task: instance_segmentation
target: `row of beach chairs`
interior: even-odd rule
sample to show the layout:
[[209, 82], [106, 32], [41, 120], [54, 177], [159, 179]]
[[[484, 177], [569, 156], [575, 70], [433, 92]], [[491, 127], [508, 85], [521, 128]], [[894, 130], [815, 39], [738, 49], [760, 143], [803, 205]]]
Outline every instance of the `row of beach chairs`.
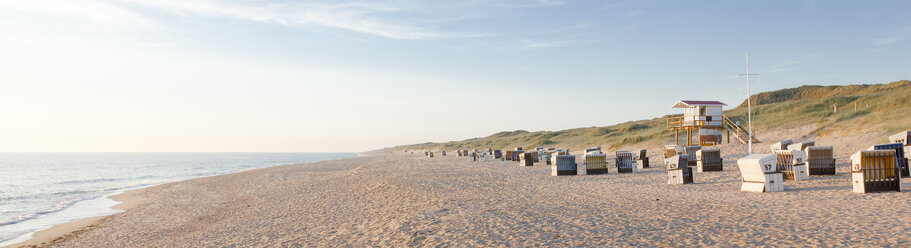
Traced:
[[[770, 145], [773, 153], [769, 154], [754, 154], [738, 160], [743, 179], [741, 191], [764, 192], [784, 191], [783, 180], [801, 180], [806, 179], [811, 175], [835, 175], [835, 161], [832, 146], [815, 146], [814, 142], [793, 143], [790, 139]], [[901, 177], [909, 177], [909, 158], [905, 155], [911, 148], [911, 131], [904, 131], [889, 137], [891, 143], [872, 146], [865, 150], [856, 152], [850, 157], [853, 192], [862, 193], [889, 191], [896, 191], [901, 192]]]
[[[736, 161], [742, 177], [741, 191], [758, 192], [771, 192], [784, 191], [783, 182], [806, 180], [812, 175], [836, 175], [836, 170], [833, 146], [817, 146], [814, 141], [798, 142], [785, 140], [771, 145], [772, 153], [750, 155]], [[486, 161], [488, 156], [501, 161], [516, 161], [521, 166], [532, 166], [541, 162], [551, 166], [553, 176], [576, 175], [591, 175], [608, 173], [609, 162], [613, 162], [619, 173], [634, 173], [649, 166], [647, 151], [644, 149], [636, 153], [625, 151], [616, 151], [613, 157], [609, 157], [598, 147], [585, 149], [585, 153], [578, 156], [582, 163], [577, 165], [577, 155], [569, 155], [569, 149], [559, 149], [538, 147], [531, 151], [524, 151], [522, 146], [514, 149], [505, 151], [490, 149], [483, 151], [456, 150], [459, 156], [468, 156], [471, 161]], [[891, 143], [875, 145], [850, 156], [853, 191], [860, 193], [887, 191], [901, 191], [901, 178], [910, 176], [909, 165], [911, 161], [907, 156], [911, 151], [911, 131], [905, 131], [888, 137]], [[700, 172], [723, 171], [723, 162], [720, 149], [697, 146], [667, 145], [665, 149], [665, 162], [668, 184], [686, 184], [694, 182], [694, 171]], [[433, 151], [425, 151], [425, 156], [434, 157]], [[445, 156], [445, 151], [440, 151], [440, 155]]]
[[626, 151], [616, 151], [614, 157], [610, 158], [605, 154], [601, 152], [600, 147], [586, 149], [586, 154], [581, 155], [582, 162], [581, 165], [576, 164], [576, 155], [568, 155], [568, 151], [560, 153], [550, 154], [550, 164], [553, 164], [552, 169], [552, 175], [558, 176], [567, 175], [589, 175], [604, 174], [608, 173], [610, 168], [609, 161], [613, 161], [618, 173], [634, 173], [644, 168], [648, 168], [648, 159], [646, 150], [641, 150], [639, 155]]
[[835, 162], [833, 146], [816, 146], [814, 141], [810, 141], [795, 143], [789, 139], [769, 145], [773, 153], [765, 154], [753, 154], [738, 160], [738, 164], [742, 177], [742, 191], [755, 192], [775, 192], [784, 190], [783, 182], [807, 180], [810, 175], [835, 175]]

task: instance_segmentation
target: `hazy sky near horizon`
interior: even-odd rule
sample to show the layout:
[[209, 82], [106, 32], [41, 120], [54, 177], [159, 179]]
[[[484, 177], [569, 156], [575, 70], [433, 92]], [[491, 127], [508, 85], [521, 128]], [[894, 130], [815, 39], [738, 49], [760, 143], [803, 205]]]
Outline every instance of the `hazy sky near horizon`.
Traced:
[[762, 74], [753, 92], [812, 84], [886, 83], [911, 77], [911, 1], [582, 1], [560, 0], [497, 1], [349, 1], [169, 0], [0, 0], [0, 110], [0, 152], [128, 152], [137, 151], [160, 152], [279, 152], [362, 151], [403, 144], [460, 140], [508, 130], [550, 130], [607, 125], [677, 113], [669, 107], [679, 99], [720, 100], [735, 106], [746, 98], [745, 79], [735, 75], [745, 72], [744, 53], [751, 53], [751, 72]]

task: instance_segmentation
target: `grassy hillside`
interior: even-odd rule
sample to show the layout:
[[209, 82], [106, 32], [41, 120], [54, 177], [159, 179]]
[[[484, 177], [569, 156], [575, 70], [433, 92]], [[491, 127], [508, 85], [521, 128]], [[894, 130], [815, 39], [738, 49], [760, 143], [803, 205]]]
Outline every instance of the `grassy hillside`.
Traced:
[[[817, 135], [825, 136], [840, 133], [845, 135], [879, 131], [894, 132], [911, 128], [911, 81], [903, 80], [886, 84], [835, 86], [807, 86], [760, 93], [751, 98], [753, 102], [754, 127], [765, 129], [783, 129], [812, 124], [818, 126]], [[746, 114], [746, 100], [736, 108], [725, 112], [726, 116], [743, 118]], [[834, 104], [838, 105], [838, 113], [833, 112]], [[853, 109], [856, 102], [857, 112]]]
[[[835, 86], [805, 86], [760, 93], [750, 98], [753, 102], [754, 130], [758, 133], [766, 130], [785, 129], [809, 125], [817, 126], [816, 136], [858, 134], [872, 132], [894, 132], [911, 129], [911, 81], [903, 80], [886, 84]], [[666, 130], [665, 116], [653, 119], [628, 122], [611, 126], [580, 128], [556, 131], [527, 132], [522, 130], [499, 132], [486, 137], [441, 143], [428, 143], [399, 146], [392, 149], [435, 149], [511, 148], [516, 146], [533, 147], [539, 146], [569, 148], [579, 148], [600, 146], [612, 149], [627, 146], [666, 143], [673, 143], [673, 132]], [[724, 113], [731, 118], [746, 123], [746, 100], [741, 105]], [[833, 104], [838, 104], [838, 113], [833, 112]], [[857, 102], [857, 113], [853, 110]]]

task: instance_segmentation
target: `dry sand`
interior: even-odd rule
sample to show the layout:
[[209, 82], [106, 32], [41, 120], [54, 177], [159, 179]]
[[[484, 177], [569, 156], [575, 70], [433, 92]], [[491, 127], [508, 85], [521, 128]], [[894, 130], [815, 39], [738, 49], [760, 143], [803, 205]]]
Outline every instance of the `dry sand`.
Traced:
[[[735, 160], [746, 153], [743, 145], [723, 145], [725, 167], [723, 172], [695, 173], [695, 185], [667, 185], [660, 156], [651, 156], [653, 167], [640, 173], [579, 176], [549, 176], [550, 168], [540, 163], [533, 167], [521, 167], [510, 161], [471, 162], [465, 157], [447, 156], [425, 157], [421, 154], [377, 153], [357, 158], [269, 168], [167, 184], [130, 192], [125, 201], [132, 203], [127, 212], [103, 218], [64, 236], [40, 241], [42, 246], [89, 247], [160, 247], [239, 246], [243, 247], [280, 246], [334, 247], [393, 246], [492, 246], [503, 247], [526, 246], [724, 246], [820, 246], [831, 247], [886, 246], [911, 247], [911, 193], [852, 193], [847, 158], [852, 153], [885, 137], [878, 134], [840, 139], [836, 141], [856, 140], [857, 144], [836, 146], [839, 165], [836, 176], [813, 176], [807, 181], [785, 182], [785, 193], [747, 193], [739, 191], [741, 178]], [[813, 130], [809, 127], [796, 133], [765, 135], [799, 138]], [[833, 140], [821, 139], [816, 144], [834, 146]], [[757, 145], [757, 150], [768, 149], [768, 141]], [[650, 147], [651, 153], [656, 154], [660, 147]], [[906, 182], [904, 190], [911, 190]]]

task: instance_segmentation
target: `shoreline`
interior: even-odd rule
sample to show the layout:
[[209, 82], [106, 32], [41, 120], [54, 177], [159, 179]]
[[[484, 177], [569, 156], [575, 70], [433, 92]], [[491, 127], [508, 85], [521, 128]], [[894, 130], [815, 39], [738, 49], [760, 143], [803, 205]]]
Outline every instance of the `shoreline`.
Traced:
[[112, 207], [112, 210], [122, 210], [122, 212], [104, 216], [93, 217], [59, 224], [43, 230], [38, 231], [32, 234], [31, 238], [20, 242], [1, 247], [0, 248], [17, 247], [22, 247], [39, 246], [58, 239], [65, 238], [69, 235], [76, 233], [85, 228], [89, 228], [106, 218], [125, 213], [130, 209], [143, 203], [144, 199], [140, 195], [146, 189], [164, 184], [150, 186], [127, 190], [126, 191], [105, 197], [120, 203]]
[[74, 234], [90, 229], [100, 222], [108, 218], [124, 214], [131, 209], [147, 202], [147, 198], [142, 197], [141, 194], [151, 188], [189, 181], [229, 175], [250, 172], [278, 167], [304, 165], [321, 162], [341, 160], [368, 156], [369, 152], [358, 152], [352, 157], [331, 159], [302, 163], [283, 164], [260, 168], [254, 168], [241, 170], [229, 173], [193, 178], [129, 189], [119, 193], [115, 193], [104, 197], [120, 203], [110, 208], [113, 210], [123, 210], [121, 212], [103, 216], [92, 217], [58, 224], [45, 229], [34, 232], [31, 237], [20, 242], [2, 246], [0, 248], [29, 247], [41, 246], [60, 239], [65, 239]]

